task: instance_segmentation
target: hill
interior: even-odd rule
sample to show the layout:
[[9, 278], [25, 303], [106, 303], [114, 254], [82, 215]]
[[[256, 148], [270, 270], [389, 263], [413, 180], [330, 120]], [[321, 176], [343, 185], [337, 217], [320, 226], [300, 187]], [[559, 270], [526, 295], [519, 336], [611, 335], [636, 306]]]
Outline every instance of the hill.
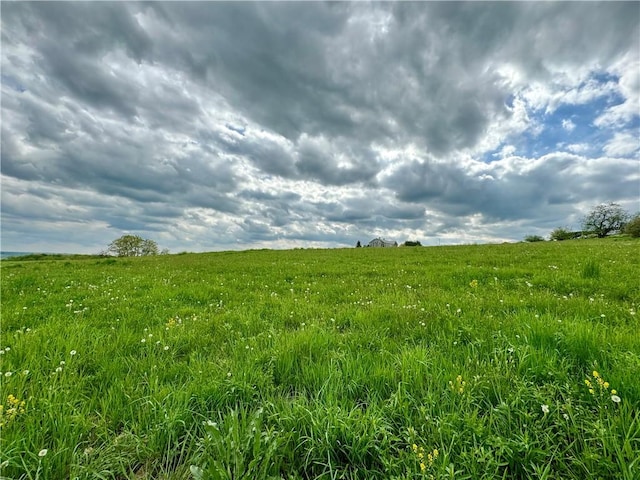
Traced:
[[640, 304], [640, 243], [629, 238], [494, 245], [415, 248], [222, 252], [135, 258], [9, 260], [0, 261], [2, 322], [0, 370], [2, 476], [8, 478], [253, 478], [520, 478], [639, 478], [640, 426], [640, 326], [636, 312]]

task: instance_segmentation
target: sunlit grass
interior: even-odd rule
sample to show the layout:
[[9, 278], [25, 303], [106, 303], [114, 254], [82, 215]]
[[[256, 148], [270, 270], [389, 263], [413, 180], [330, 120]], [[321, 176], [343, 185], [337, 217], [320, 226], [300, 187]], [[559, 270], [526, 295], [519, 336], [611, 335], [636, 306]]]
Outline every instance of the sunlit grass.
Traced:
[[2, 261], [2, 337], [0, 341], [1, 464], [3, 477], [20, 479], [93, 478], [177, 479], [198, 478], [481, 478], [640, 478], [640, 327], [636, 313], [640, 303], [638, 241], [588, 240], [509, 245], [422, 248], [265, 251], [169, 256], [158, 258]]

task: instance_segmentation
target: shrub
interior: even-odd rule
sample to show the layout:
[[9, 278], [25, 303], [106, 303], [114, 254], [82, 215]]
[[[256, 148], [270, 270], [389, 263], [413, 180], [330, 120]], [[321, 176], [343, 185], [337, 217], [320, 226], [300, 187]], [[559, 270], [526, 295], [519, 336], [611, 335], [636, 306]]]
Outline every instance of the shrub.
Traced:
[[634, 238], [640, 238], [640, 214], [638, 214], [630, 220], [625, 226], [624, 233], [628, 234]]
[[551, 232], [550, 236], [550, 240], [555, 241], [553, 240], [559, 241], [566, 240], [574, 238], [574, 233], [570, 231], [567, 229], [560, 227], [558, 227]]
[[404, 246], [412, 247], [415, 246], [422, 246], [420, 242], [421, 241], [405, 241], [404, 244]]
[[544, 241], [544, 238], [538, 235], [527, 235], [524, 240], [527, 242], [539, 242]]

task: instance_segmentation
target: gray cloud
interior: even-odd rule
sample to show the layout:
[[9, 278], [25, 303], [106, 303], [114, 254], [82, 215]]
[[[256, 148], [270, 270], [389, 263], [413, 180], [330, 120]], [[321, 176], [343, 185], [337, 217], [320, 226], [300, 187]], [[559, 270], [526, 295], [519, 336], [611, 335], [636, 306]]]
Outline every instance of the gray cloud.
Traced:
[[[535, 159], [512, 157], [487, 165], [479, 172], [469, 172], [460, 164], [442, 163], [427, 160], [407, 162], [391, 174], [383, 183], [402, 201], [417, 203], [434, 202], [439, 210], [457, 216], [480, 214], [491, 220], [509, 220], [538, 218], [542, 212], [549, 215], [549, 211], [563, 205], [570, 208], [586, 200], [601, 201], [618, 196], [632, 199], [637, 193], [639, 175], [637, 161], [613, 159], [594, 160], [566, 153], [558, 153]], [[612, 170], [622, 181], [616, 184], [610, 181]]]
[[[638, 195], [637, 106], [640, 102], [640, 39], [637, 3], [400, 2], [396, 3], [242, 3], [16, 2], [2, 5], [2, 233], [4, 245], [46, 245], [49, 239], [58, 249], [95, 250], [108, 237], [124, 231], [148, 232], [176, 249], [240, 248], [250, 246], [348, 245], [372, 235], [465, 241], [519, 239], [528, 230], [573, 222], [594, 202], [614, 200], [634, 209]], [[73, 224], [84, 225], [74, 244], [56, 232]], [[552, 115], [577, 104], [590, 112], [564, 111], [562, 120]], [[559, 127], [567, 117], [576, 125], [570, 130]]]

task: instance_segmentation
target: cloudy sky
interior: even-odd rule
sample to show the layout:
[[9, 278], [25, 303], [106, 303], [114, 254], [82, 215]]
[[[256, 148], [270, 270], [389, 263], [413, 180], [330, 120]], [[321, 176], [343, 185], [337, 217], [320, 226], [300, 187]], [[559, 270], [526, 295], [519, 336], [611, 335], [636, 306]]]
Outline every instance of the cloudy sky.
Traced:
[[342, 247], [379, 236], [400, 242], [414, 238], [426, 245], [515, 241], [533, 233], [545, 236], [557, 225], [579, 230], [581, 217], [596, 203], [615, 201], [633, 213], [640, 209], [640, 3], [483, 3], [290, 3], [105, 3], [1, 3], [1, 229], [2, 250], [95, 253], [124, 233], [141, 235], [174, 252], [255, 248]]

